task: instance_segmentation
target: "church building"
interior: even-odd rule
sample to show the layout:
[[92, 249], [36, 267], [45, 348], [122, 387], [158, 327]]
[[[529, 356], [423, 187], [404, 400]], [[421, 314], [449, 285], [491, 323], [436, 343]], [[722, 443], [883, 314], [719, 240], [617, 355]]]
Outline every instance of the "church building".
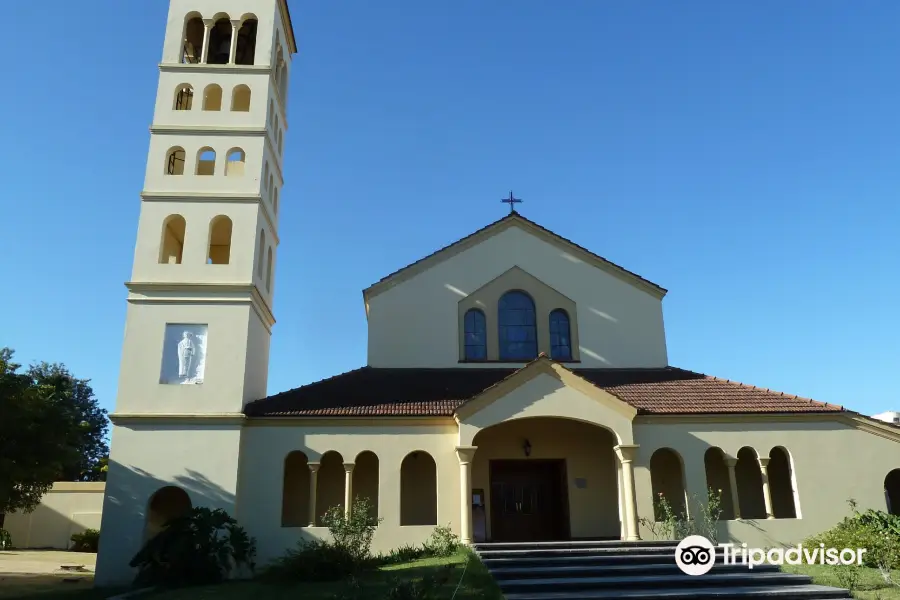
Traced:
[[836, 406], [670, 366], [663, 317], [665, 289], [583, 247], [511, 209], [508, 215], [386, 276], [363, 291], [368, 330], [368, 362], [355, 370], [267, 397], [268, 356], [275, 315], [276, 261], [280, 235], [299, 235], [296, 224], [279, 222], [281, 190], [288, 177], [282, 162], [292, 55], [298, 51], [286, 0], [170, 0], [131, 279], [127, 285], [127, 314], [97, 571], [99, 585], [131, 581], [130, 558], [170, 518], [194, 506], [224, 508], [257, 539], [260, 565], [281, 555], [300, 540], [326, 537], [321, 517], [330, 506], [350, 510], [353, 497], [368, 497], [381, 521], [373, 545], [377, 552], [425, 541], [437, 525], [449, 525], [464, 542], [647, 538], [660, 494], [678, 511], [696, 517], [710, 487], [724, 497], [719, 538], [761, 547], [790, 544], [830, 527], [847, 515], [850, 497], [862, 507], [900, 511], [900, 428]]

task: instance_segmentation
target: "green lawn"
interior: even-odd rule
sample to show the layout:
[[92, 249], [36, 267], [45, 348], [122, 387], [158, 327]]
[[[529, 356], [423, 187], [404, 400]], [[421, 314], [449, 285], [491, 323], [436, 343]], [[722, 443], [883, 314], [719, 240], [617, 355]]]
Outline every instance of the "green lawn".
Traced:
[[[451, 598], [458, 584], [460, 588], [455, 597], [460, 600], [502, 600], [502, 595], [484, 566], [475, 556], [463, 551], [450, 558], [430, 558], [383, 567], [360, 578], [361, 598], [383, 598], [389, 589], [392, 578], [403, 580], [420, 580], [425, 576], [430, 575], [444, 580], [439, 593], [440, 598]], [[213, 586], [196, 587], [157, 593], [142, 597], [151, 600], [236, 600], [240, 599], [291, 600], [301, 597], [305, 600], [330, 600], [337, 594], [350, 591], [350, 586], [345, 582], [275, 584], [256, 581], [242, 581]]]
[[0, 600], [100, 600], [116, 594], [116, 590], [96, 590], [92, 587], [93, 575], [67, 574], [51, 574], [32, 576], [0, 575]]
[[[861, 567], [860, 575], [853, 597], [866, 600], [900, 600], [900, 586], [895, 585], [885, 582], [881, 574], [877, 569]], [[824, 565], [803, 565], [793, 566], [785, 565], [782, 569], [789, 573], [805, 574], [811, 576], [816, 584], [840, 587], [847, 587], [841, 584], [837, 576], [837, 569], [847, 567], [836, 567]], [[900, 583], [900, 571], [893, 571], [893, 580]]]

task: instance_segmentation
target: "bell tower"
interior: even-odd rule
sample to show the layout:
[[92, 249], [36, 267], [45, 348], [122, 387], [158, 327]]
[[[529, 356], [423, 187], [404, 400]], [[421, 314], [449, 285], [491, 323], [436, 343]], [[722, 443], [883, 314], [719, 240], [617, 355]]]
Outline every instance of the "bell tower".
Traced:
[[140, 211], [132, 274], [127, 284], [127, 314], [113, 431], [96, 582], [102, 586], [131, 580], [133, 573], [127, 563], [158, 525], [191, 505], [222, 508], [238, 518], [237, 481], [244, 404], [265, 396], [273, 310], [280, 202], [284, 182], [283, 155], [290, 62], [296, 47], [286, 0], [170, 0]]

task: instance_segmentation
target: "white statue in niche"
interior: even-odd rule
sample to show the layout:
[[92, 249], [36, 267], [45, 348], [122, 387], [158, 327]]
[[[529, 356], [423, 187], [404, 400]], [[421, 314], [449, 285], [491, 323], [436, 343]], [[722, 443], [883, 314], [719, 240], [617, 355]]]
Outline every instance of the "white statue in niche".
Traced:
[[202, 384], [205, 368], [207, 338], [207, 325], [193, 324], [166, 324], [160, 382], [166, 384]]

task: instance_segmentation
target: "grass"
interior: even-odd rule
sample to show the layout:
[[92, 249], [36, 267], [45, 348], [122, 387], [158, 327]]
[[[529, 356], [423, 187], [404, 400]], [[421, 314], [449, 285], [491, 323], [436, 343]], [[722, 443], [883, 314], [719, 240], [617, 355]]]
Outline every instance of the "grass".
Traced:
[[73, 574], [21, 575], [12, 575], [2, 574], [0, 578], [0, 600], [101, 600], [115, 594], [116, 590], [98, 590], [93, 588], [93, 575]]
[[[874, 568], [860, 567], [858, 581], [853, 592], [855, 598], [866, 600], [900, 600], [900, 586], [885, 582], [879, 570]], [[788, 573], [804, 574], [813, 578], [815, 584], [845, 588], [847, 584], [842, 584], [838, 577], [838, 570], [848, 567], [821, 565], [785, 565], [781, 569]], [[893, 571], [893, 580], [900, 583], [900, 571]]]
[[[360, 577], [359, 582], [363, 598], [381, 598], [386, 596], [393, 579], [404, 581], [416, 581], [428, 576], [447, 578], [437, 592], [437, 598], [450, 600], [459, 584], [456, 600], [502, 600], [502, 595], [485, 567], [477, 557], [467, 551], [462, 551], [448, 558], [429, 558], [384, 566]], [[258, 598], [268, 600], [295, 600], [300, 597], [306, 600], [330, 600], [337, 594], [352, 591], [348, 582], [297, 583], [287, 584], [266, 583], [258, 581], [241, 581], [212, 586], [193, 587], [156, 593], [142, 597], [148, 600], [234, 600], [250, 598]]]

